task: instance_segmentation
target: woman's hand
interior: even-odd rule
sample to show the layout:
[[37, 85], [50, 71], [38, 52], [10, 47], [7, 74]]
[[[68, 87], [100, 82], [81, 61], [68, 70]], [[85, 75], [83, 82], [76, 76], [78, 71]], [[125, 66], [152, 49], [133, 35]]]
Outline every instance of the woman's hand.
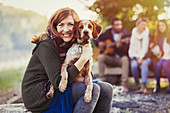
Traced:
[[144, 59], [137, 59], [137, 61], [139, 65], [142, 64], [143, 60]]
[[156, 46], [155, 45], [152, 41], [149, 45], [150, 49], [152, 49]]
[[76, 61], [75, 65], [79, 71], [83, 68], [84, 64], [91, 58], [92, 58], [93, 52], [92, 53], [92, 48], [90, 44], [85, 44], [87, 45], [82, 46], [82, 51], [83, 49], [81, 56], [77, 62]]

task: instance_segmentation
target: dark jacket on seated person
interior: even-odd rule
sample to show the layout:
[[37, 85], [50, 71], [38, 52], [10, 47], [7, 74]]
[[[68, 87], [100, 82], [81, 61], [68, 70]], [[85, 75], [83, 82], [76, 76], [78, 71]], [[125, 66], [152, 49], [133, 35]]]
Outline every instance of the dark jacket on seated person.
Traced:
[[[123, 46], [120, 48], [116, 48], [118, 47], [114, 46], [114, 53], [112, 54], [116, 55], [115, 54], [119, 56], [120, 57], [124, 56], [128, 56], [128, 52], [130, 39], [131, 33], [127, 31], [124, 29], [123, 29], [121, 33], [122, 35], [120, 39], [123, 40], [121, 39], [125, 40], [123, 42]], [[114, 36], [114, 32], [112, 28], [110, 28], [108, 29], [100, 35], [98, 39], [94, 40], [93, 40], [95, 45], [98, 47], [98, 42], [102, 41], [111, 40], [113, 43], [116, 42]]]

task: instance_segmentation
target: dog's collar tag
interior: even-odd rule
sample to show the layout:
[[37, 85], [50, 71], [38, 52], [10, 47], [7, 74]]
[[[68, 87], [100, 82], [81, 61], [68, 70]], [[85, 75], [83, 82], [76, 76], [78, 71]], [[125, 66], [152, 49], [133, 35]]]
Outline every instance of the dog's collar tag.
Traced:
[[81, 54], [82, 52], [82, 46], [79, 45], [78, 48], [78, 53]]

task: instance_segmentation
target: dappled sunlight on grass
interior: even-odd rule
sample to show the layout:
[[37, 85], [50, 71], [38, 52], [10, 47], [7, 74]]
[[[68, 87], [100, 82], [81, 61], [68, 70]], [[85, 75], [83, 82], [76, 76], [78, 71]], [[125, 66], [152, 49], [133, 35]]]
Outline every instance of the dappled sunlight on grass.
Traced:
[[[150, 88], [155, 88], [156, 86], [156, 79], [154, 78], [148, 78], [147, 83], [147, 87]], [[161, 78], [160, 81], [161, 88], [168, 87], [169, 83], [168, 84], [168, 79], [166, 78]], [[131, 86], [135, 85], [134, 79], [132, 76], [129, 80], [129, 85]], [[140, 81], [141, 83], [141, 79], [140, 77]]]
[[0, 90], [5, 90], [15, 88], [20, 88], [21, 84], [21, 81], [24, 73], [24, 69], [18, 69], [20, 70], [15, 70], [1, 71], [0, 74]]

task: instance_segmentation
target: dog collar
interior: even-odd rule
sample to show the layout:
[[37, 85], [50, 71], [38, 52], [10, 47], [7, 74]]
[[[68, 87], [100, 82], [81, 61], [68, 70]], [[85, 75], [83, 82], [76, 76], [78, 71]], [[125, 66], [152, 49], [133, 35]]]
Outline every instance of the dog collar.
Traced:
[[82, 49], [82, 45], [88, 44], [90, 42], [86, 41], [82, 43], [78, 43], [77, 41], [78, 47], [78, 53], [81, 54], [82, 54], [83, 50]]
[[82, 43], [77, 42], [77, 44], [82, 45], [88, 44], [89, 42], [90, 41], [85, 41]]

